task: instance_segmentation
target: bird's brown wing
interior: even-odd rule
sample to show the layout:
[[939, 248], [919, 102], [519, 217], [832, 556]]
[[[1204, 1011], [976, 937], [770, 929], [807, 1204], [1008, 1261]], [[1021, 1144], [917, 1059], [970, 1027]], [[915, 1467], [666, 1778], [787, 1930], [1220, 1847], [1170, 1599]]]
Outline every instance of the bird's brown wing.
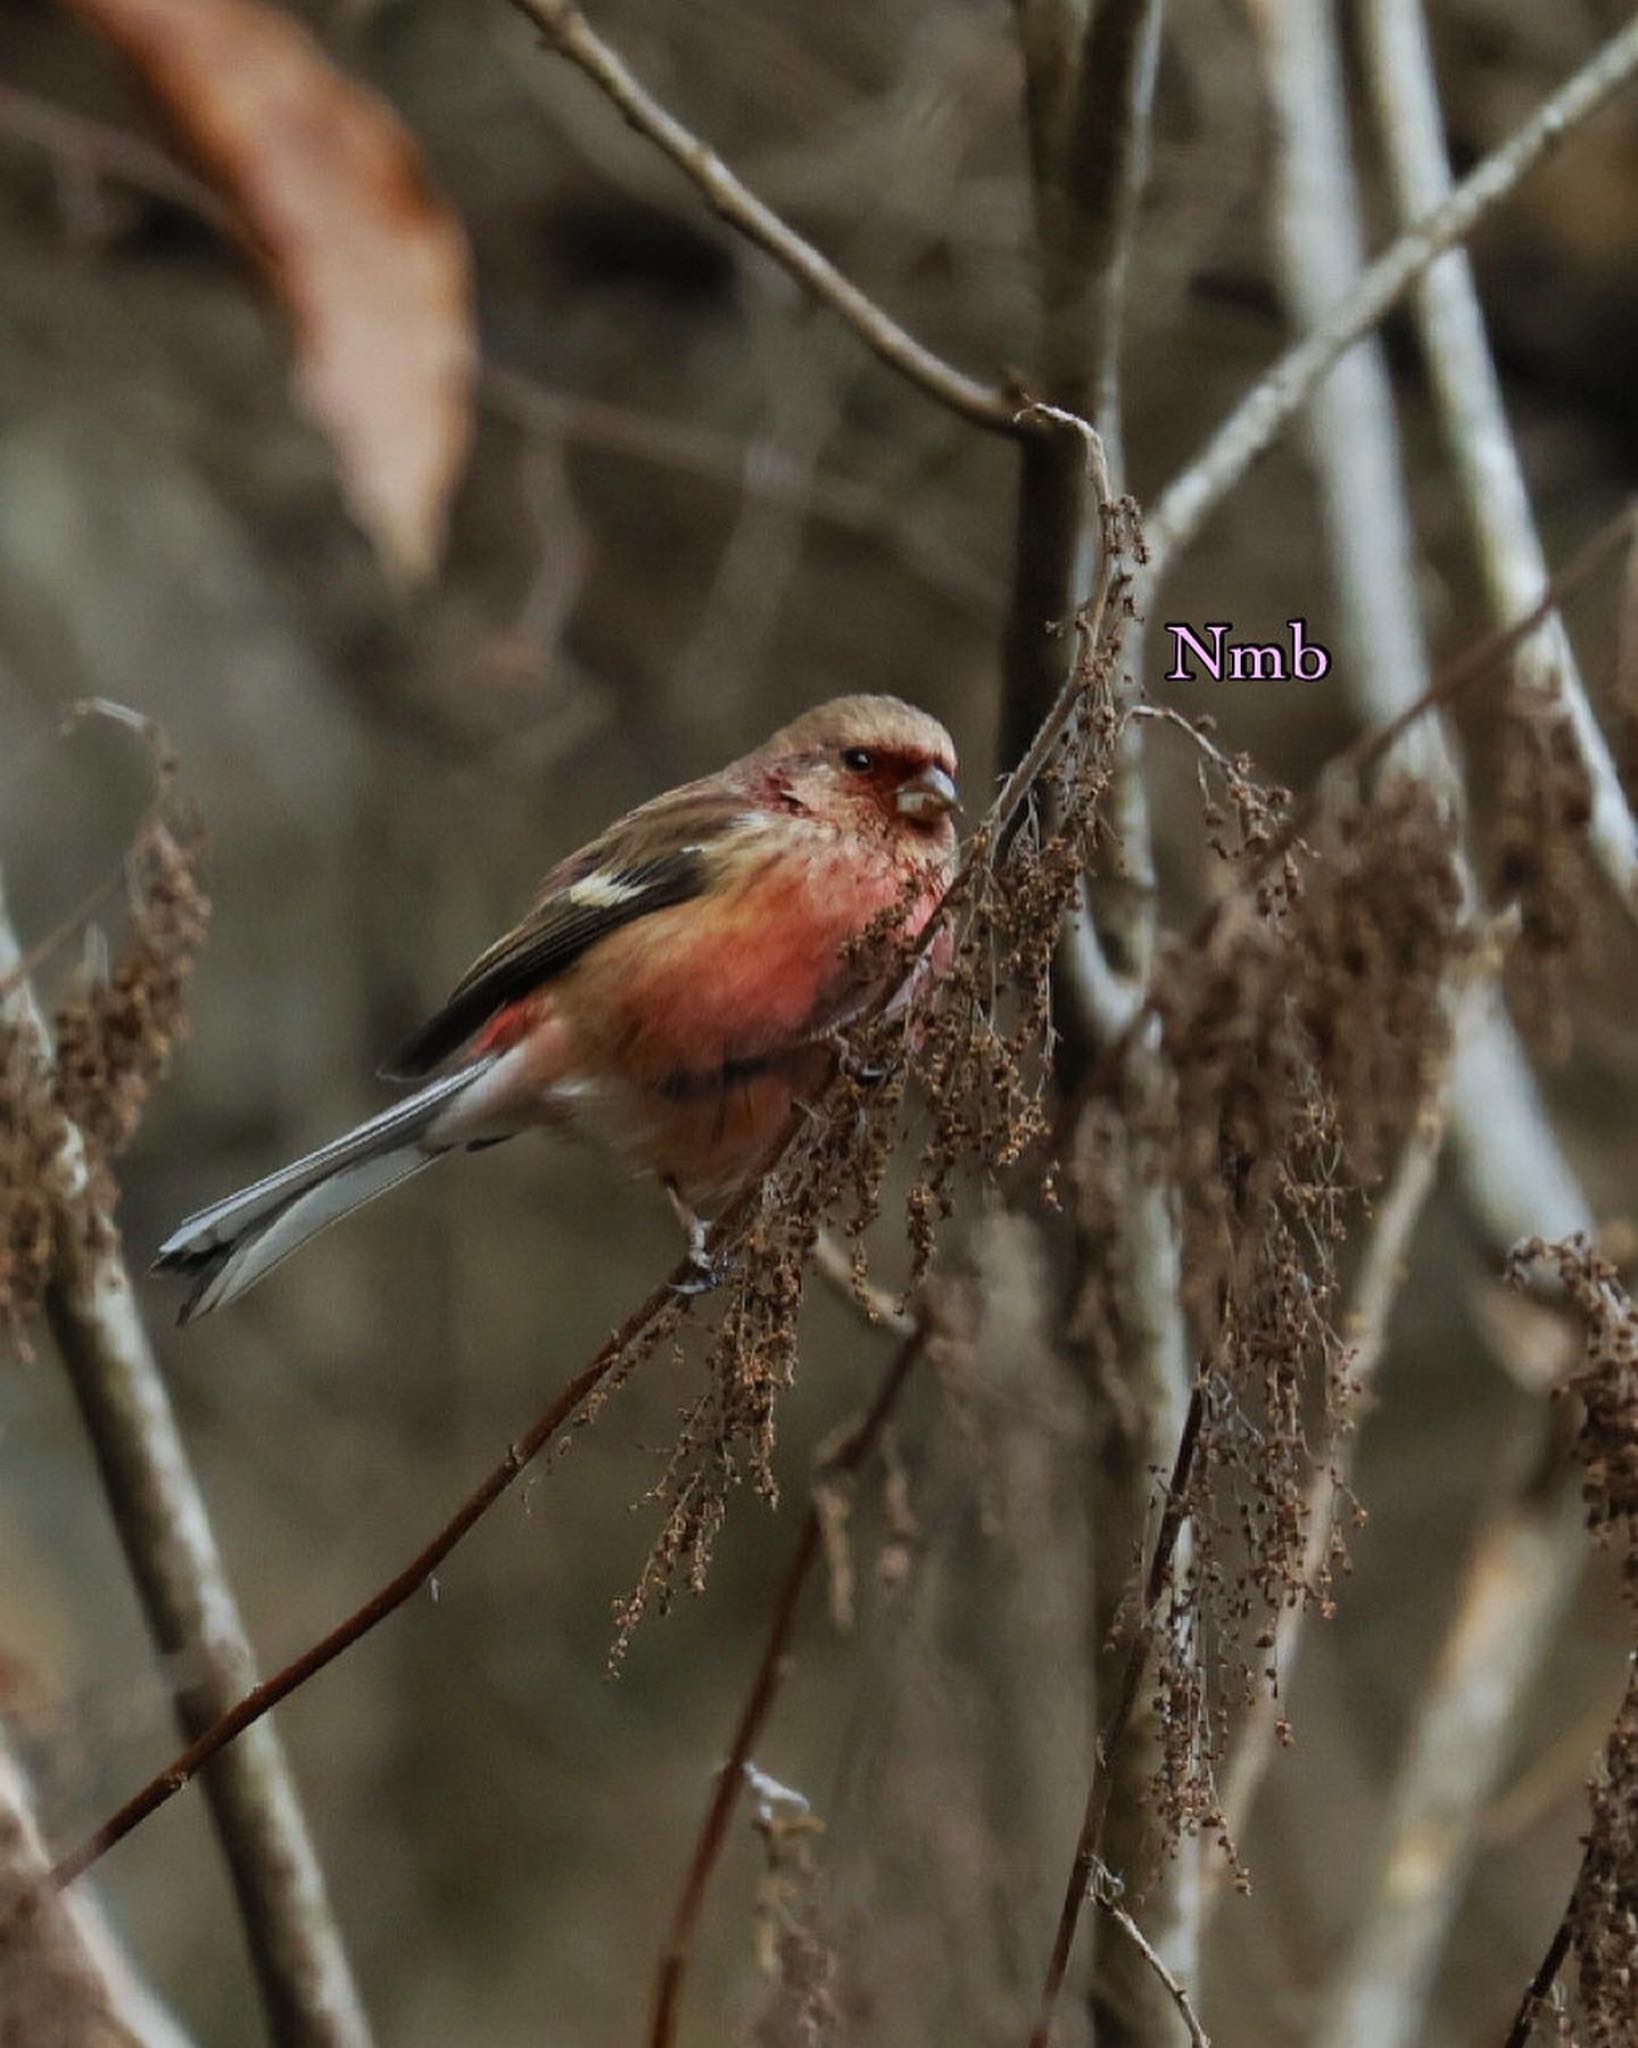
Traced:
[[718, 784], [693, 784], [670, 792], [628, 815], [546, 877], [532, 912], [470, 967], [438, 1012], [407, 1038], [382, 1070], [385, 1078], [412, 1080], [424, 1077], [456, 1052], [502, 1010], [562, 974], [606, 935], [640, 918], [701, 896], [709, 885], [709, 848], [747, 816], [745, 797]]

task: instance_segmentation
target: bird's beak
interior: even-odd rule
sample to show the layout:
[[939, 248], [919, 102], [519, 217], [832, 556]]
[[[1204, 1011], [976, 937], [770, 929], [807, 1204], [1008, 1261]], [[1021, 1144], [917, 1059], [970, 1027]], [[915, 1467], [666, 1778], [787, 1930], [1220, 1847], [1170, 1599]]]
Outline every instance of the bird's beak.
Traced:
[[914, 819], [929, 819], [941, 817], [959, 808], [958, 790], [951, 776], [939, 766], [929, 765], [901, 784], [896, 794], [896, 808], [901, 814]]

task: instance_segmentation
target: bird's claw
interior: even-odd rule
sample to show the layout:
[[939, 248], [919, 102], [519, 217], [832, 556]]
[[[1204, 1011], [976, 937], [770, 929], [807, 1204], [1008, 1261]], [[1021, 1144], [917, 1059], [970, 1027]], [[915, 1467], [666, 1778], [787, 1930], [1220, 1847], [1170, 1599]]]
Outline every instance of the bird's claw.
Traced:
[[829, 1041], [841, 1072], [864, 1087], [876, 1087], [888, 1078], [892, 1071], [892, 1064], [886, 1060], [864, 1058], [855, 1054], [851, 1042], [842, 1030], [831, 1032]]
[[713, 1255], [702, 1245], [691, 1245], [687, 1255], [687, 1272], [670, 1282], [671, 1292], [684, 1298], [692, 1298], [712, 1292], [727, 1281], [735, 1263], [728, 1255]]
[[708, 1293], [724, 1283], [732, 1269], [733, 1260], [726, 1253], [713, 1253], [709, 1247], [709, 1225], [688, 1204], [674, 1180], [667, 1177], [663, 1184], [667, 1197], [684, 1232], [686, 1241], [686, 1272], [670, 1283], [672, 1293], [688, 1298]]

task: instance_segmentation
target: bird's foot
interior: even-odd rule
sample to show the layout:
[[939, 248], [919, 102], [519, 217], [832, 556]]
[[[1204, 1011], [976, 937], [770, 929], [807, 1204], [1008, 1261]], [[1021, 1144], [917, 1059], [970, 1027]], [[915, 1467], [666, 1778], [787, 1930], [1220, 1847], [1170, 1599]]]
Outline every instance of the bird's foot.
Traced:
[[855, 1053], [851, 1041], [840, 1028], [829, 1033], [829, 1043], [836, 1056], [838, 1067], [842, 1073], [862, 1086], [872, 1088], [880, 1085], [888, 1079], [893, 1070], [892, 1063], [886, 1060], [865, 1058]]
[[688, 1271], [670, 1282], [671, 1292], [684, 1298], [691, 1298], [708, 1294], [724, 1284], [733, 1270], [733, 1261], [725, 1257], [714, 1257], [703, 1251], [696, 1253], [691, 1249], [688, 1255]]
[[671, 1282], [672, 1292], [685, 1297], [692, 1297], [711, 1292], [725, 1282], [733, 1269], [733, 1260], [726, 1254], [713, 1252], [709, 1246], [709, 1225], [686, 1201], [673, 1181], [668, 1178], [664, 1183], [666, 1193], [686, 1237], [686, 1272]]

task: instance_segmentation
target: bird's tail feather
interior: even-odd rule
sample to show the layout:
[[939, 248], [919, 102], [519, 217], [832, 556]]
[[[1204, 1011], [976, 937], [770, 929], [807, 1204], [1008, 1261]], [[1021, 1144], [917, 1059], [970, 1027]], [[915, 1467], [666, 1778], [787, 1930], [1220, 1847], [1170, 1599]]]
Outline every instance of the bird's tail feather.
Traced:
[[454, 1098], [470, 1087], [493, 1062], [481, 1059], [443, 1077], [323, 1147], [185, 1220], [158, 1250], [153, 1270], [191, 1275], [195, 1283], [179, 1314], [183, 1324], [232, 1302], [317, 1233], [433, 1162], [446, 1146], [427, 1142], [431, 1128]]

